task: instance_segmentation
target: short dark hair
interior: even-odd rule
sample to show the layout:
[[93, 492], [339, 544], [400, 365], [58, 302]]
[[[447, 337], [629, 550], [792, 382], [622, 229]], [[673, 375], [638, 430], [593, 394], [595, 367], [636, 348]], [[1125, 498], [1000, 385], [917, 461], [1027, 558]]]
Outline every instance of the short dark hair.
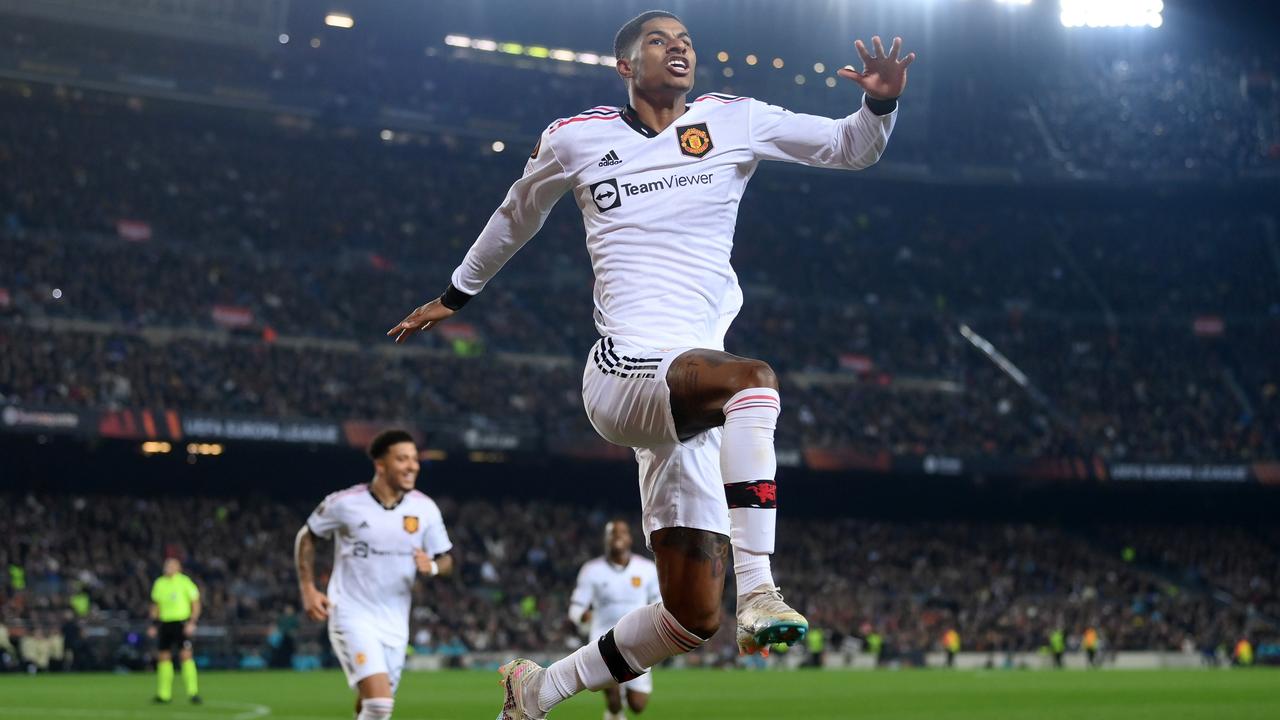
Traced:
[[659, 10], [650, 10], [640, 14], [623, 25], [615, 36], [614, 49], [615, 58], [623, 58], [630, 47], [639, 37], [643, 25], [650, 20], [657, 18], [669, 18], [679, 21], [681, 19], [671, 12]]
[[368, 455], [375, 460], [382, 458], [393, 445], [403, 442], [415, 443], [413, 436], [403, 429], [394, 428], [382, 431], [372, 440], [368, 448]]

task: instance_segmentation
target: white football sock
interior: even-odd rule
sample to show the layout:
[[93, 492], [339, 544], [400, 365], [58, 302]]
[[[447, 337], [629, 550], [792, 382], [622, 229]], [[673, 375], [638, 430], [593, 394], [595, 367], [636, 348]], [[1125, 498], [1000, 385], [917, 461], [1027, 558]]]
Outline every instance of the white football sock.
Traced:
[[547, 670], [546, 680], [538, 693], [537, 705], [540, 712], [548, 712], [556, 705], [584, 690], [598, 690], [633, 679], [664, 659], [692, 651], [704, 643], [703, 639], [683, 628], [661, 603], [635, 609], [623, 616], [615, 627], [598, 640], [580, 648], [572, 654], [552, 664]]
[[738, 596], [745, 595], [763, 584], [774, 586], [769, 554], [755, 553], [733, 546], [734, 569]]
[[777, 500], [775, 479], [777, 467], [774, 445], [774, 434], [780, 410], [780, 399], [777, 391], [770, 388], [749, 388], [736, 393], [724, 406], [725, 419], [721, 444], [721, 470], [731, 517], [731, 537], [738, 594], [742, 596], [762, 584], [773, 584], [769, 555], [774, 551]]
[[394, 705], [394, 700], [391, 698], [371, 698], [362, 700], [362, 707], [361, 711], [357, 717], [357, 720], [388, 720], [391, 718]]

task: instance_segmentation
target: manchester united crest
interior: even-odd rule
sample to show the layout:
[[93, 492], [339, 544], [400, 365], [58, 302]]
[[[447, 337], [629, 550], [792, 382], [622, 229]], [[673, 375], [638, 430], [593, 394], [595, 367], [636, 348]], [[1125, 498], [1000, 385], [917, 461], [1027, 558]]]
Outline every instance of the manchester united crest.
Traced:
[[707, 154], [714, 146], [706, 123], [699, 123], [694, 125], [677, 127], [676, 133], [682, 153], [688, 156], [701, 157]]
[[403, 524], [404, 530], [408, 533], [415, 533], [419, 528], [419, 518], [416, 516], [411, 516], [407, 515], [403, 517]]

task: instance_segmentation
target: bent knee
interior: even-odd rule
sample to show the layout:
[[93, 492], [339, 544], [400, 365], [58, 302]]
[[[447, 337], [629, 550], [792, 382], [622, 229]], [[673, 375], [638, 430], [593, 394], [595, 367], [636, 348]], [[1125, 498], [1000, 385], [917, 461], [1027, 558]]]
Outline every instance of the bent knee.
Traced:
[[737, 363], [733, 376], [735, 392], [751, 388], [762, 388], [779, 389], [779, 382], [776, 374], [768, 363], [758, 360], [743, 360]]
[[705, 640], [709, 639], [715, 635], [720, 626], [720, 609], [718, 605], [713, 608], [699, 608], [695, 607], [679, 608], [672, 608], [668, 605], [668, 610], [680, 625], [686, 630]]
[[643, 712], [647, 705], [647, 695], [643, 695], [628, 693], [627, 700], [628, 707], [634, 712], [638, 714]]

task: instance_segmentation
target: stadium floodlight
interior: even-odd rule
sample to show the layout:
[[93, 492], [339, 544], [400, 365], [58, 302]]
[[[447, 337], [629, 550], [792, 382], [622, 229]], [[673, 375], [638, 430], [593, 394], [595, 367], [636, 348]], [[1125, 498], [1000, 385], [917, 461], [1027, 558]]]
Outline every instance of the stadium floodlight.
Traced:
[[1087, 27], [1091, 28], [1112, 27], [1144, 27], [1159, 28], [1163, 23], [1162, 13], [1164, 6], [1163, 0], [1060, 0], [1060, 23], [1067, 28]]
[[494, 153], [500, 153], [504, 151], [506, 146], [504, 142], [499, 140], [492, 143], [491, 148]]
[[325, 16], [324, 21], [327, 26], [344, 29], [351, 29], [354, 25], [354, 19], [349, 15], [342, 13], [330, 13]]
[[463, 48], [543, 59], [548, 59], [564, 62], [576, 62], [587, 65], [596, 65], [613, 68], [617, 63], [613, 56], [587, 51], [576, 51], [562, 48], [554, 49], [539, 45], [527, 45], [515, 42], [476, 38], [460, 34], [447, 34], [443, 40], [447, 46]]
[[749, 54], [745, 57], [745, 61], [747, 65], [752, 66], [756, 65], [758, 61], [757, 56], [753, 54]]
[[286, 44], [290, 41], [290, 36], [286, 33], [282, 33], [278, 35], [278, 42], [281, 44]]

